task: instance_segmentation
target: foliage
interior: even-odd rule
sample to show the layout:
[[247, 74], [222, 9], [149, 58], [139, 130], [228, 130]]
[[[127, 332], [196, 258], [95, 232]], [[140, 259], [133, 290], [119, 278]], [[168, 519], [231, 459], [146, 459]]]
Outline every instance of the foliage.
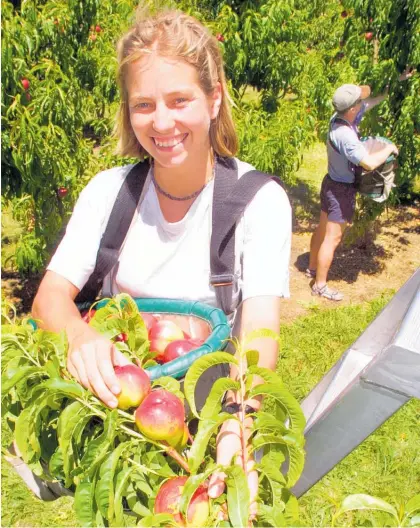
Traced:
[[[398, 164], [397, 195], [399, 200], [409, 200], [413, 198], [413, 189], [420, 170], [420, 102], [418, 96], [420, 88], [420, 78], [417, 74], [407, 81], [398, 83], [398, 76], [408, 67], [417, 67], [420, 63], [420, 42], [418, 36], [420, 29], [420, 9], [418, 3], [407, 0], [376, 0], [369, 2], [362, 0], [343, 1], [349, 13], [344, 32], [345, 48], [359, 81], [370, 85], [375, 93], [383, 93], [389, 85], [389, 99], [365, 117], [363, 131], [373, 135], [388, 136], [399, 148]], [[369, 41], [366, 37], [370, 33], [374, 36]]]
[[420, 494], [416, 495], [409, 500], [404, 506], [399, 508], [399, 510], [382, 499], [363, 494], [355, 494], [346, 497], [337, 513], [334, 516], [333, 521], [346, 512], [356, 510], [371, 510], [384, 512], [392, 516], [396, 522], [395, 526], [401, 527], [404, 526], [416, 526], [420, 521]]
[[[71, 378], [66, 368], [67, 342], [64, 333], [57, 334], [34, 328], [29, 319], [18, 321], [5, 310], [2, 346], [2, 389], [3, 413], [14, 432], [14, 438], [24, 460], [36, 474], [48, 480], [58, 479], [75, 494], [75, 511], [80, 523], [85, 526], [114, 524], [120, 526], [130, 523], [127, 513], [145, 526], [157, 526], [168, 522], [168, 518], [154, 515], [153, 506], [157, 490], [164, 480], [174, 475], [190, 475], [182, 496], [181, 510], [185, 511], [195, 490], [216, 469], [214, 437], [220, 425], [228, 419], [238, 419], [243, 432], [245, 428], [245, 415], [238, 418], [221, 411], [221, 398], [231, 380], [223, 377], [215, 383], [202, 410], [197, 412], [195, 401], [195, 388], [202, 373], [212, 366], [222, 363], [236, 364], [239, 371], [239, 381], [235, 383], [242, 400], [259, 395], [268, 395], [276, 412], [271, 416], [262, 411], [255, 413], [249, 443], [242, 446], [243, 465], [223, 467], [227, 475], [227, 490], [221, 499], [214, 501], [208, 526], [225, 526], [248, 525], [250, 496], [246, 482], [248, 453], [258, 450], [262, 455], [256, 466], [260, 479], [258, 500], [261, 505], [261, 516], [267, 526], [284, 526], [296, 520], [296, 501], [288, 490], [300, 476], [304, 464], [303, 439], [304, 417], [299, 405], [285, 387], [280, 377], [267, 369], [257, 367], [258, 355], [257, 351], [245, 352], [247, 343], [237, 344], [237, 356], [222, 352], [209, 354], [197, 360], [189, 370], [184, 382], [183, 390], [191, 410], [189, 419], [198, 418], [198, 429], [189, 449], [175, 449], [165, 442], [151, 440], [136, 430], [132, 413], [108, 409], [93, 395]], [[132, 300], [126, 294], [97, 311], [91, 321], [109, 337], [124, 329], [128, 334], [128, 346], [131, 357], [144, 361], [145, 328]], [[160, 378], [153, 383], [153, 387], [162, 386], [180, 395], [179, 381]], [[278, 338], [273, 332], [261, 330], [249, 336], [248, 341], [260, 337]], [[229, 521], [217, 521], [218, 514], [226, 500]], [[289, 468], [284, 474], [273, 469], [273, 462], [278, 469], [287, 459]], [[254, 376], [260, 376], [265, 383], [252, 387]]]
[[[235, 109], [235, 117], [241, 142], [240, 156], [262, 170], [279, 175], [288, 185], [295, 182], [294, 174], [301, 162], [303, 149], [316, 139], [324, 140], [332, 110], [330, 102], [334, 89], [344, 82], [367, 81], [378, 93], [390, 82], [390, 98], [364, 118], [364, 133], [389, 136], [400, 148], [397, 189], [391, 194], [398, 200], [413, 200], [419, 166], [419, 76], [415, 76], [406, 83], [397, 83], [397, 77], [406, 66], [419, 64], [419, 9], [416, 2], [405, 0], [344, 0], [341, 4], [335, 1], [269, 0], [184, 0], [169, 3], [201, 19], [219, 39]], [[4, 199], [15, 217], [19, 216], [23, 234], [17, 238], [17, 254], [8, 261], [22, 272], [40, 271], [56, 244], [79, 193], [89, 179], [100, 170], [127, 162], [113, 156], [112, 128], [119, 99], [115, 74], [116, 67], [115, 46], [117, 39], [132, 21], [136, 1], [89, 0], [82, 2], [57, 0], [12, 2], [3, 1], [2, 163]], [[359, 205], [363, 220], [357, 234], [384, 209], [366, 201]], [[369, 29], [376, 37], [369, 41], [363, 36]], [[256, 90], [254, 101], [246, 99], [250, 89]], [[148, 0], [145, 4], [152, 6], [164, 3]]]

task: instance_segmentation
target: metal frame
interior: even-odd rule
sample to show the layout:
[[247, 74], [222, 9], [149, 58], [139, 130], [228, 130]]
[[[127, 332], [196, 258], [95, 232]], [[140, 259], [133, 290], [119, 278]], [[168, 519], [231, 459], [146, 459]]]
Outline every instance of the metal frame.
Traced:
[[307, 421], [305, 430], [306, 444], [306, 463], [302, 475], [292, 490], [297, 497], [301, 496], [399, 409], [412, 397], [420, 398], [420, 269], [418, 269], [396, 294], [382, 311], [304, 400], [301, 404]]

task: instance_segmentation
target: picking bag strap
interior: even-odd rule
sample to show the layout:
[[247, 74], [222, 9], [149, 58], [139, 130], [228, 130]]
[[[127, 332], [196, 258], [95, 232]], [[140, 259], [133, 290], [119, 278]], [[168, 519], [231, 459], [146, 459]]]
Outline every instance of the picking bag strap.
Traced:
[[241, 178], [237, 179], [237, 173], [235, 177], [234, 184], [227, 193], [218, 200], [214, 199], [213, 204], [213, 225], [210, 248], [210, 264], [211, 272], [210, 283], [215, 289], [218, 304], [226, 314], [232, 313], [236, 308], [232, 302], [235, 280], [234, 270], [235, 266], [235, 232], [237, 224], [248, 205], [263, 186], [271, 181], [283, 186], [282, 182], [278, 177], [269, 175], [256, 170], [252, 170], [244, 174]]
[[210, 283], [215, 289], [218, 306], [227, 314], [231, 314], [231, 300], [233, 295], [234, 283], [235, 247], [235, 235], [234, 230], [230, 237], [226, 242], [224, 249], [224, 254], [226, 261], [223, 268], [215, 257], [216, 253], [219, 249], [220, 244], [217, 235], [221, 230], [220, 214], [224, 207], [223, 205], [227, 196], [230, 196], [238, 180], [238, 170], [235, 158], [223, 157], [217, 157], [213, 196], [212, 217], [212, 232], [210, 246]]
[[74, 302], [94, 301], [98, 295], [101, 289], [104, 278], [112, 269], [117, 264], [120, 250], [128, 232], [144, 186], [150, 166], [148, 161], [144, 161], [136, 164], [130, 171], [123, 182], [113, 206], [106, 228], [101, 239], [98, 251], [94, 270], [87, 282], [76, 298]]

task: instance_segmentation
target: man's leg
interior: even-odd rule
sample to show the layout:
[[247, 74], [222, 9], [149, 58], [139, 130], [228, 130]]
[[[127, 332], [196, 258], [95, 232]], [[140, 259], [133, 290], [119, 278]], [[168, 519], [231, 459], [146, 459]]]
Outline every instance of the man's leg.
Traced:
[[340, 223], [331, 221], [327, 221], [324, 239], [319, 249], [316, 270], [317, 270], [316, 275], [315, 284], [318, 289], [322, 288], [326, 285], [328, 272], [331, 266], [335, 251], [341, 240], [345, 229], [348, 223], [344, 222]]
[[325, 236], [328, 217], [326, 211], [321, 211], [319, 223], [311, 238], [310, 247], [309, 270], [317, 270], [318, 253]]

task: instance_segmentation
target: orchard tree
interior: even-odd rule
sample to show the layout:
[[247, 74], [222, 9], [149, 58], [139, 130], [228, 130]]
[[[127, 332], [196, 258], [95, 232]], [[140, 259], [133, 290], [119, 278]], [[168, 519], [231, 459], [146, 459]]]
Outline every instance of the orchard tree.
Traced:
[[418, 68], [420, 61], [420, 5], [410, 0], [354, 0], [342, 2], [349, 14], [346, 21], [344, 37], [351, 64], [357, 72], [358, 80], [371, 86], [375, 94], [388, 91], [389, 95], [386, 101], [365, 117], [364, 124], [364, 132], [389, 137], [399, 147], [397, 189], [393, 194], [401, 200], [411, 200], [420, 194], [420, 100], [418, 96], [420, 89], [420, 77], [418, 72], [404, 82], [398, 82], [399, 75], [409, 68]]

